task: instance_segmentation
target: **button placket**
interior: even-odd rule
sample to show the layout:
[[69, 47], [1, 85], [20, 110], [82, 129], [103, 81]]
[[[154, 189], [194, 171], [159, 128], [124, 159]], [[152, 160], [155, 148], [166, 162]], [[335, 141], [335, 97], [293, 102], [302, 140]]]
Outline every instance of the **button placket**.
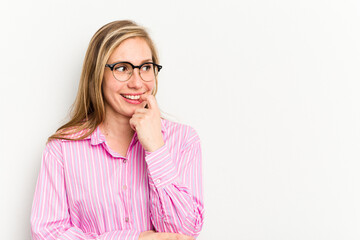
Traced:
[[126, 224], [130, 224], [129, 213], [130, 215], [131, 209], [130, 211], [129, 194], [128, 188], [129, 174], [130, 168], [129, 163], [127, 158], [123, 158], [122, 160], [123, 164], [122, 167], [121, 176], [119, 180], [121, 180], [121, 182], [119, 185], [121, 193], [120, 195], [123, 197], [122, 202], [124, 209], [124, 218], [123, 218]]

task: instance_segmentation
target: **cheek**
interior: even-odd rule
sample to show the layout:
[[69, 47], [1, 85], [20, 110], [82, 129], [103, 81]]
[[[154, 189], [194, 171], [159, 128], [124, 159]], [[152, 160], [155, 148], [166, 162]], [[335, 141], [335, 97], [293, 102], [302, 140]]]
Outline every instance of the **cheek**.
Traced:
[[104, 103], [108, 103], [109, 99], [109, 91], [107, 86], [104, 82], [102, 85], [102, 91], [103, 99]]
[[114, 79], [110, 72], [109, 73], [104, 75], [102, 86], [103, 92], [107, 92], [108, 94], [115, 93], [122, 89], [124, 87], [124, 83], [118, 81]]
[[120, 86], [117, 85], [116, 82], [110, 80], [105, 78], [102, 84], [102, 91], [103, 97], [105, 102], [109, 103], [110, 100], [114, 98], [114, 95], [117, 95], [117, 92]]
[[102, 85], [102, 92], [104, 96], [108, 95], [109, 91], [109, 85], [105, 79], [104, 78]]
[[147, 90], [148, 89], [149, 89], [151, 93], [155, 90], [156, 83], [157, 82], [154, 81], [146, 83]]

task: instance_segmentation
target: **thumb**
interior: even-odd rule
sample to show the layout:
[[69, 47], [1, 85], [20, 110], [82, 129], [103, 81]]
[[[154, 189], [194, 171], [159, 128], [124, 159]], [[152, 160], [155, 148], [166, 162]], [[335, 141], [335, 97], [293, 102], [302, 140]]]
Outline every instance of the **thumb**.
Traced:
[[136, 131], [136, 127], [133, 121], [135, 120], [132, 118], [129, 120], [130, 126], [134, 131]]

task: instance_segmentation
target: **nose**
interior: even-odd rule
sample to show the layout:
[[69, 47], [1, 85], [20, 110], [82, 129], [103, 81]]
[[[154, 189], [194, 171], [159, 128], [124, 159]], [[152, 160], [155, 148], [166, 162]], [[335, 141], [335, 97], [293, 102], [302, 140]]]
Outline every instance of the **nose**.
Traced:
[[133, 73], [129, 80], [127, 82], [129, 88], [133, 88], [137, 89], [141, 88], [142, 84], [143, 84], [142, 80], [140, 76], [140, 72], [139, 69], [134, 69]]

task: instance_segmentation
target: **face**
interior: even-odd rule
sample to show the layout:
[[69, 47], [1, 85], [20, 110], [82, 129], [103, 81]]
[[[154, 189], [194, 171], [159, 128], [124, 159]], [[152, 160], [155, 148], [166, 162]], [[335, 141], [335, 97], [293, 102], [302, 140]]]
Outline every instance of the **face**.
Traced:
[[[120, 116], [128, 118], [131, 118], [137, 108], [142, 108], [141, 100], [137, 100], [141, 95], [147, 93], [151, 94], [152, 91], [155, 85], [155, 80], [148, 82], [143, 81], [140, 76], [138, 68], [134, 69], [133, 73], [129, 80], [122, 82], [115, 79], [110, 68], [106, 67], [105, 69], [102, 87], [105, 103], [106, 114], [113, 114], [118, 117]], [[145, 62], [152, 62], [152, 53], [147, 43], [144, 39], [136, 37], [137, 38], [131, 38], [124, 41], [118, 46], [110, 56], [107, 63], [110, 64], [122, 61], [130, 62], [134, 65], [140, 65]]]

